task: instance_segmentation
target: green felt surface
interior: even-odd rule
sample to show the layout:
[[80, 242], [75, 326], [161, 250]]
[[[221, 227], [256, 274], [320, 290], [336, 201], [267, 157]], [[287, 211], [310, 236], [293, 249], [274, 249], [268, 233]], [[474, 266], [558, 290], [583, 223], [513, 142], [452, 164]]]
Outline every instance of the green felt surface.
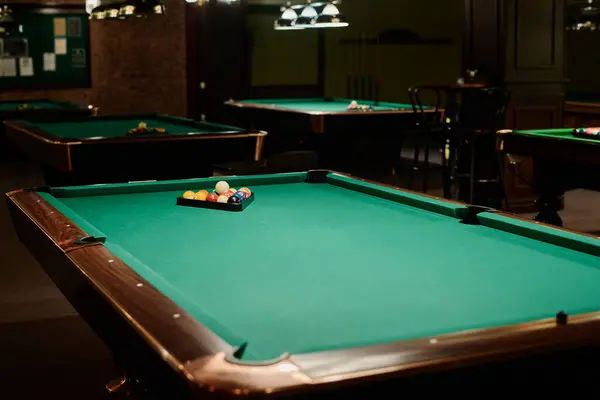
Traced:
[[177, 135], [184, 135], [192, 133], [203, 133], [212, 134], [237, 132], [241, 132], [241, 129], [228, 126], [204, 122], [190, 122], [176, 118], [165, 117], [156, 119], [152, 118], [134, 119], [112, 119], [100, 117], [101, 118], [92, 118], [80, 121], [61, 122], [37, 122], [25, 121], [28, 125], [36, 127], [53, 135], [63, 138], [83, 139], [98, 138], [112, 138], [125, 137], [130, 129], [137, 127], [140, 122], [145, 122], [149, 128], [164, 128], [168, 134]]
[[588, 143], [598, 144], [598, 140], [581, 138], [572, 135], [572, 128], [566, 129], [562, 128], [560, 129], [553, 129], [531, 130], [518, 130], [514, 131], [514, 134], [518, 134], [551, 139], [570, 140]]
[[480, 214], [482, 225], [461, 224], [458, 216], [466, 210], [463, 206], [371, 185], [332, 174], [324, 184], [303, 183], [303, 173], [257, 177], [236, 177], [229, 180], [237, 187], [249, 186], [257, 198], [244, 212], [236, 213], [176, 206], [174, 200], [186, 190], [212, 189], [217, 179], [144, 184], [60, 188], [42, 196], [90, 234], [107, 235], [106, 246], [141, 275], [213, 331], [235, 346], [247, 341], [246, 360], [268, 360], [285, 352], [300, 353], [368, 345], [551, 318], [561, 309], [571, 314], [600, 310], [600, 265], [596, 240], [494, 214]]
[[64, 108], [73, 108], [78, 107], [74, 104], [63, 102], [41, 101], [30, 101], [24, 100], [21, 102], [0, 102], [0, 111], [12, 111], [26, 104], [31, 108], [55, 109]]
[[[262, 99], [242, 100], [243, 103], [256, 104], [304, 111], [317, 112], [346, 112], [348, 105], [354, 100], [336, 98], [331, 101], [316, 98], [314, 99]], [[365, 104], [369, 105], [376, 111], [403, 110], [412, 109], [412, 105], [408, 104], [384, 102], [380, 102], [376, 106], [374, 101], [356, 100], [359, 104]]]

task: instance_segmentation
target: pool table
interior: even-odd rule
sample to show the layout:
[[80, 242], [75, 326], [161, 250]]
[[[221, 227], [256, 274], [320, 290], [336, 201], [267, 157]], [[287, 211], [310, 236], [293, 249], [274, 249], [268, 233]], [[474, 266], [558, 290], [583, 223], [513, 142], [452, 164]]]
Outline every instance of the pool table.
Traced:
[[[212, 164], [230, 161], [258, 161], [261, 157], [263, 144], [266, 133], [249, 131], [237, 127], [160, 114], [142, 114], [138, 115], [119, 115], [88, 118], [76, 117], [4, 121], [7, 137], [27, 155], [44, 167], [46, 183], [52, 186], [122, 182], [138, 180], [154, 180], [208, 176], [213, 175]], [[164, 128], [165, 133], [128, 134], [129, 130], [138, 126], [141, 122], [145, 122], [148, 128]]]
[[[425, 393], [439, 382], [459, 385], [462, 393], [491, 381], [505, 388], [559, 381], [569, 385], [569, 370], [585, 381], [596, 368], [585, 369], [582, 357], [597, 357], [600, 338], [600, 239], [492, 210], [467, 205], [378, 184], [329, 170], [293, 173], [18, 190], [7, 194], [8, 205], [19, 237], [82, 316], [115, 354], [115, 358], [147, 391], [167, 392], [169, 400], [207, 395], [222, 397], [254, 396], [260, 398], [364, 393], [383, 388], [421, 387]], [[256, 197], [244, 211], [234, 212], [177, 205], [176, 198], [188, 190], [212, 189], [223, 178], [233, 187], [248, 187]]]
[[[264, 148], [267, 155], [298, 149], [315, 151], [319, 156], [322, 167], [349, 170], [353, 160], [360, 158], [372, 164], [383, 161], [396, 168], [404, 131], [415, 128], [417, 120], [411, 104], [357, 100], [359, 104], [366, 104], [372, 107], [373, 111], [364, 112], [346, 110], [352, 100], [340, 98], [301, 98], [297, 99], [267, 99], [231, 100], [226, 102], [236, 125], [260, 129], [269, 132], [269, 141]], [[433, 114], [433, 108], [425, 107], [424, 112]]]
[[562, 220], [558, 212], [562, 208], [565, 191], [579, 188], [593, 190], [600, 190], [600, 141], [573, 136], [571, 128], [557, 129], [523, 130], [502, 130], [498, 132], [503, 151], [511, 157], [518, 170], [519, 160], [513, 157], [530, 157], [533, 161], [533, 188], [538, 197], [535, 203], [538, 213], [535, 219], [539, 221], [562, 226]]
[[84, 106], [77, 103], [47, 99], [31, 99], [27, 100], [8, 100], [0, 101], [0, 152], [4, 155], [9, 155], [10, 149], [8, 148], [9, 144], [6, 139], [4, 131], [4, 127], [1, 122], [10, 119], [31, 119], [41, 117], [48, 117], [93, 116], [97, 115], [98, 109], [92, 105]]

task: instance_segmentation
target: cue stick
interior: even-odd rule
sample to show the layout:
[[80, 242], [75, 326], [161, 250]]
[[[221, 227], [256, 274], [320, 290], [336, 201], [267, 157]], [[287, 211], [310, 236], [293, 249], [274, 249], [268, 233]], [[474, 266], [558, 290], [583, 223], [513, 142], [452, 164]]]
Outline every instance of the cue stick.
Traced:
[[344, 47], [345, 56], [344, 56], [346, 71], [346, 98], [351, 99], [352, 68], [353, 53], [352, 52], [353, 48], [351, 38], [349, 43], [348, 41]]
[[380, 33], [377, 33], [376, 42], [375, 52], [376, 52], [375, 56], [376, 60], [375, 73], [375, 106], [379, 106], [380, 94], [380, 85], [381, 67], [380, 38]]
[[366, 96], [366, 80], [367, 76], [366, 51], [366, 34], [363, 30], [361, 33], [361, 76], [361, 99], [364, 99]]
[[364, 100], [369, 101], [373, 101], [372, 84], [372, 72], [371, 53], [371, 49], [369, 45], [370, 41], [370, 36], [367, 34], [365, 34], [365, 52], [363, 61], [365, 65], [365, 95]]
[[360, 34], [358, 31], [356, 34], [356, 39], [354, 47], [355, 53], [355, 59], [353, 64], [355, 68], [353, 92], [353, 99], [358, 100], [359, 77], [360, 61], [360, 54], [359, 50], [360, 40]]

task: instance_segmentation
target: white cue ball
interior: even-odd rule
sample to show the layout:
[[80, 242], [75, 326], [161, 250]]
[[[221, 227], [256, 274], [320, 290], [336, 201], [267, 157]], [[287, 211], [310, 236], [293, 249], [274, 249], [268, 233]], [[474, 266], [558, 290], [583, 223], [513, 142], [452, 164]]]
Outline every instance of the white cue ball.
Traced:
[[229, 189], [229, 185], [227, 182], [223, 181], [220, 181], [216, 184], [215, 189], [216, 193], [220, 195], [228, 191]]
[[222, 203], [227, 203], [229, 198], [230, 197], [228, 197], [224, 195], [220, 195], [217, 200], [217, 202]]

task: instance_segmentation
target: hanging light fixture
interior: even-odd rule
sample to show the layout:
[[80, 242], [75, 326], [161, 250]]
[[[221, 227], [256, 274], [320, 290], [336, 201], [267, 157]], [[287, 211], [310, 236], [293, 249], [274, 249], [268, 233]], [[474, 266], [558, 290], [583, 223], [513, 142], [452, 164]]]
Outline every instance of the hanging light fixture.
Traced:
[[308, 3], [303, 9], [300, 15], [296, 20], [295, 25], [305, 28], [323, 28], [346, 27], [349, 25], [344, 15], [340, 13], [337, 5], [340, 1], [330, 1], [326, 2]]
[[164, 15], [166, 10], [164, 5], [161, 0], [133, 0], [130, 2], [126, 3], [121, 6], [119, 16], [122, 19], [135, 17], [140, 18], [146, 17], [152, 15]]
[[22, 25], [15, 21], [12, 15], [12, 10], [6, 5], [0, 8], [0, 36], [9, 36], [18, 34], [23, 32]]
[[105, 11], [106, 11], [105, 18], [103, 19], [110, 20], [119, 19], [120, 5], [116, 3], [110, 3], [112, 4], [107, 4]]
[[282, 13], [280, 17], [275, 21], [274, 26], [274, 30], [298, 30], [305, 29], [301, 26], [295, 25], [299, 16], [298, 13], [303, 7], [302, 5], [291, 6], [289, 1], [287, 7], [282, 7]]
[[600, 30], [600, 2], [597, 0], [586, 0], [582, 2], [570, 4], [567, 10], [567, 20], [565, 24], [565, 29], [572, 31], [595, 31]]
[[145, 17], [151, 15], [161, 15], [165, 14], [165, 7], [161, 0], [130, 0], [123, 2], [115, 2], [95, 7], [90, 14], [90, 19], [95, 20], [104, 20], [127, 19], [136, 17], [139, 18]]
[[312, 28], [316, 22], [319, 15], [314, 5], [308, 3], [302, 10], [302, 11], [296, 20], [295, 25], [301, 28]]
[[106, 17], [106, 6], [100, 4], [92, 9], [89, 13], [89, 19], [92, 20], [104, 20]]
[[344, 15], [340, 13], [335, 1], [333, 2], [329, 2], [322, 6], [321, 10], [314, 26], [317, 27], [328, 28], [341, 27], [345, 27], [350, 26], [346, 19]]
[[101, 4], [96, 7], [92, 9], [89, 19], [94, 20], [111, 20], [118, 19], [121, 5], [120, 3], [112, 2], [113, 3]]

